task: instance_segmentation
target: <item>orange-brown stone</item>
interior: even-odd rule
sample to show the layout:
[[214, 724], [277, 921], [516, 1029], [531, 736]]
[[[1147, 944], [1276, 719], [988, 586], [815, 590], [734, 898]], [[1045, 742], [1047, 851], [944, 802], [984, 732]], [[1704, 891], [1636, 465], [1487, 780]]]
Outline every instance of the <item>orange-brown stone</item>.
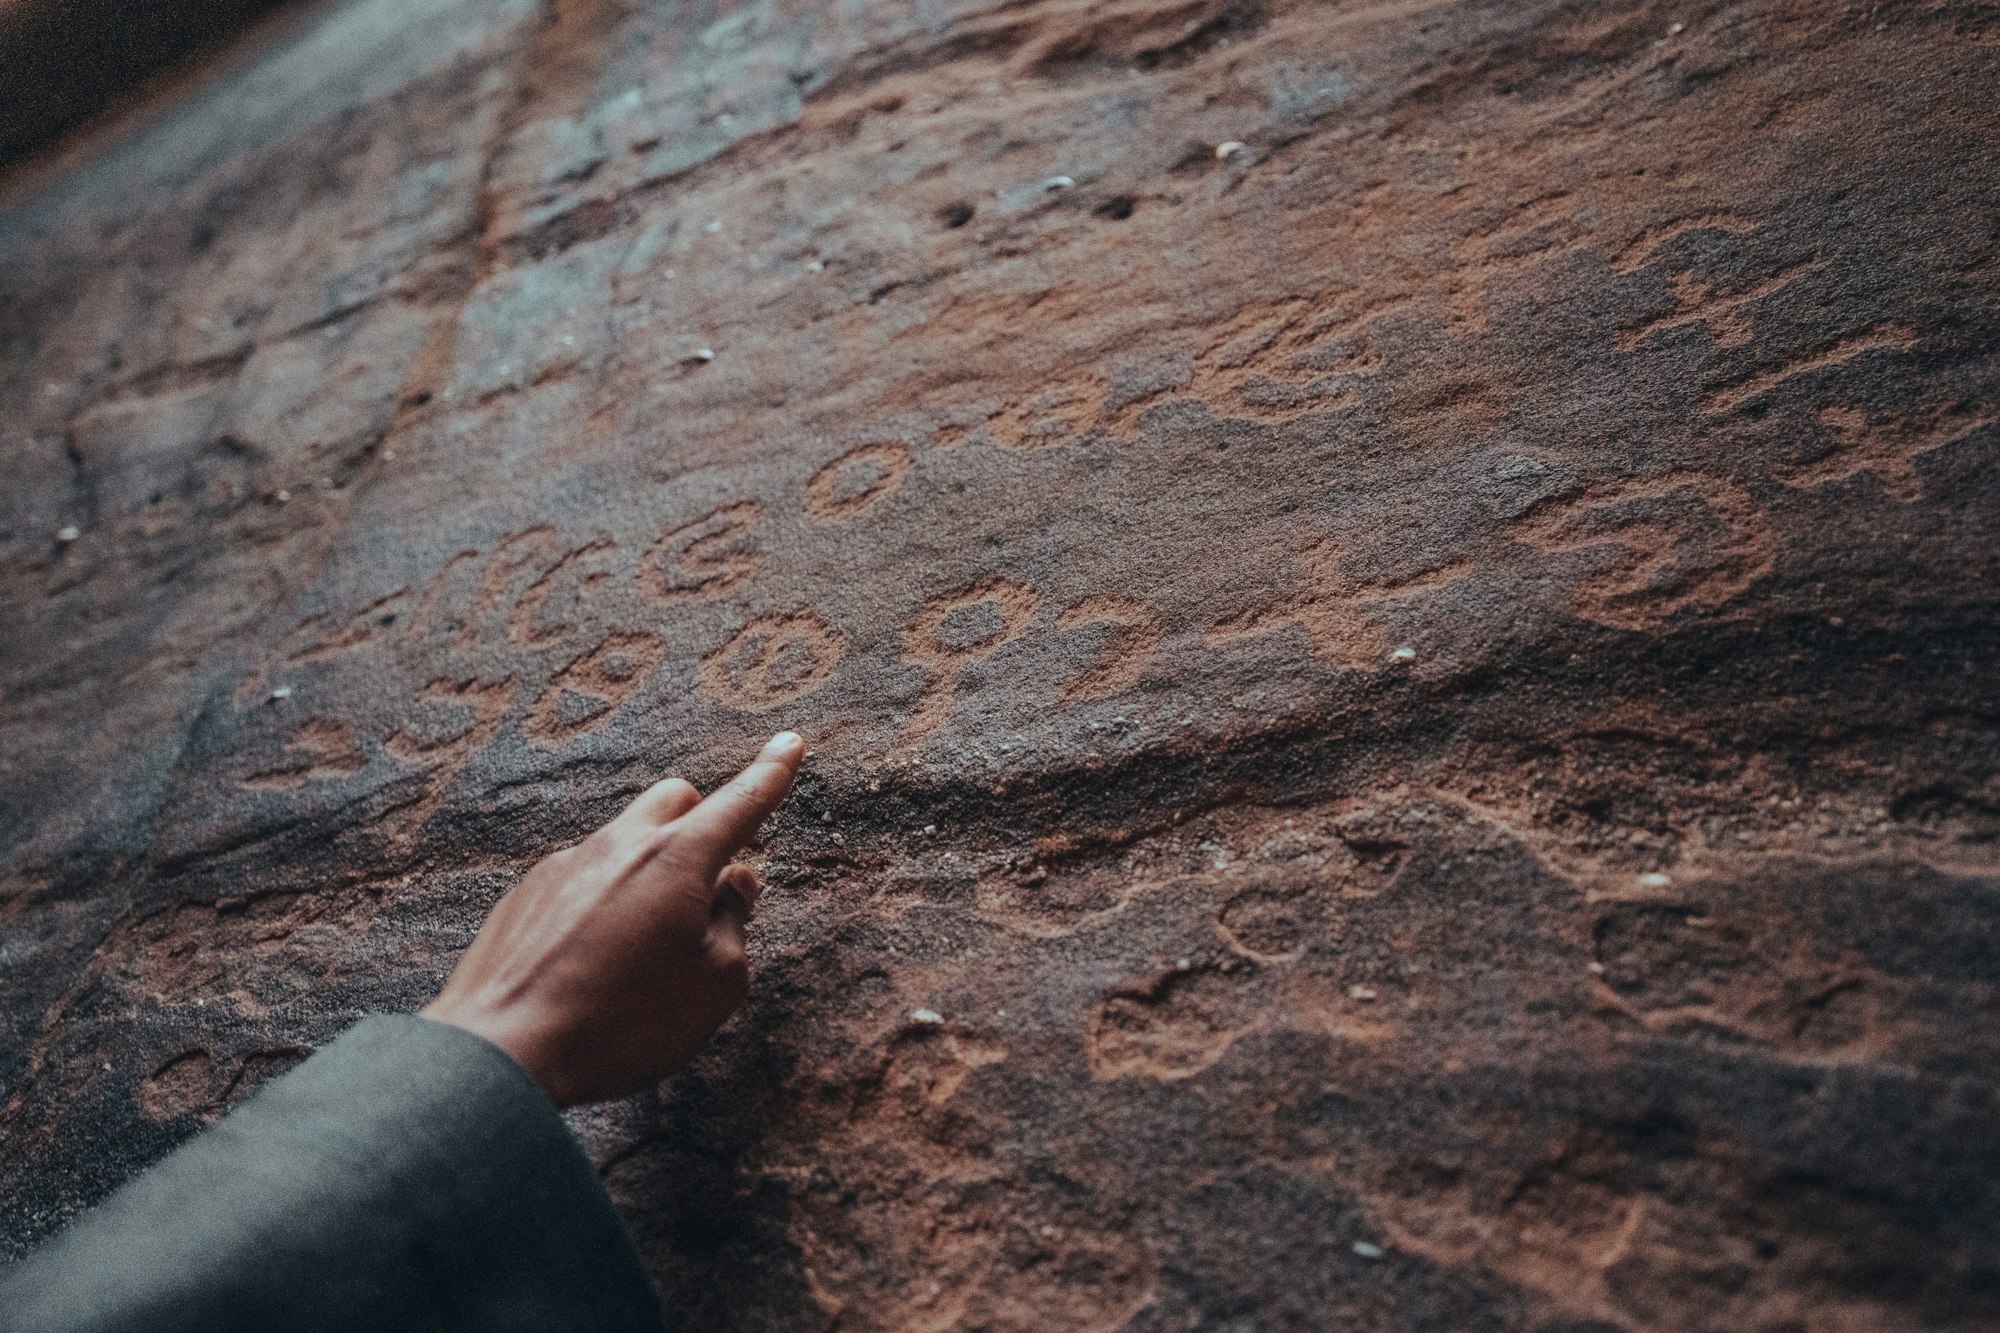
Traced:
[[0, 199], [0, 1124], [0, 1240], [18, 1253], [365, 1010], [419, 1005], [512, 879], [667, 771], [713, 783], [781, 725], [810, 738], [808, 776], [767, 839], [752, 1002], [697, 1065], [653, 1095], [575, 1119], [688, 1328], [1076, 1329], [1974, 1330], [2000, 1321], [2000, 19], [1982, 3], [1164, 0], [704, 5], [352, 0], [310, 7], [11, 176]]

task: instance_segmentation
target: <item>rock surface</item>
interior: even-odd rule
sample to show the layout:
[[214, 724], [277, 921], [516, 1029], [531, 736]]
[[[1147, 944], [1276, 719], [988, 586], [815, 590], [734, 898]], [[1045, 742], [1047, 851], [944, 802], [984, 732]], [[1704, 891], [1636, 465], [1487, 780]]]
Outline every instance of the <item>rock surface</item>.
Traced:
[[0, 1236], [17, 1254], [366, 1010], [420, 1004], [511, 880], [667, 770], [712, 782], [781, 724], [812, 739], [810, 773], [758, 856], [771, 881], [750, 1007], [698, 1065], [657, 1094], [575, 1118], [688, 1328], [1859, 1330], [1992, 1328], [2000, 1319], [2000, 15], [1990, 3], [1139, 0], [643, 6], [576, 0], [351, 0], [321, 5], [189, 89], [15, 176], [0, 209], [0, 961]]

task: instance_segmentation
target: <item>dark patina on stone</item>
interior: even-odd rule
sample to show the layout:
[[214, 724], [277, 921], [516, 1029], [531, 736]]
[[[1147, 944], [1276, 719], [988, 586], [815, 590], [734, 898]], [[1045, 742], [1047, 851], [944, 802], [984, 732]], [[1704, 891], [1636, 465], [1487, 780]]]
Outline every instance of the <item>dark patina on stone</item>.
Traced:
[[852, 6], [347, 0], [315, 7], [12, 176], [0, 210], [0, 1239], [18, 1254], [364, 1012], [418, 1006], [517, 875], [668, 771], [713, 783], [780, 725], [808, 735], [808, 774], [756, 857], [773, 886], [755, 931], [753, 1000], [702, 1061], [654, 1095], [574, 1118], [688, 1328], [1801, 1330], [1991, 1329], [2000, 1307], [2000, 16], [1977, 2], [964, 3]]

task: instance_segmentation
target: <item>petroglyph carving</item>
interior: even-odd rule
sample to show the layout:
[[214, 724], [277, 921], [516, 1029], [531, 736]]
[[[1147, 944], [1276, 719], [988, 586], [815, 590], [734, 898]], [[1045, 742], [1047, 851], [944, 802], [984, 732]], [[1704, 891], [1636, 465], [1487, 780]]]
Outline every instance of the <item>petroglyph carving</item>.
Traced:
[[1713, 609], [1739, 594], [1770, 567], [1773, 544], [1761, 509], [1735, 484], [1697, 475], [1674, 475], [1604, 493], [1588, 493], [1532, 512], [1517, 529], [1525, 539], [1547, 553], [1584, 553], [1591, 563], [1572, 590], [1572, 608], [1582, 618], [1619, 628], [1636, 629], [1652, 625], [1687, 607]]
[[1306, 927], [1305, 905], [1299, 892], [1267, 887], [1249, 889], [1232, 896], [1217, 916], [1217, 930], [1231, 950], [1261, 963], [1292, 960], [1303, 952]]
[[462, 680], [438, 679], [423, 687], [414, 702], [429, 715], [409, 719], [383, 742], [388, 753], [404, 762], [437, 764], [463, 757], [492, 737], [502, 720], [515, 690], [512, 676], [496, 682], [483, 682], [475, 678]]
[[1724, 415], [1735, 412], [1792, 380], [1839, 367], [1868, 353], [1880, 351], [1908, 351], [1917, 344], [1912, 326], [1891, 322], [1838, 340], [1832, 344], [1776, 367], [1753, 374], [1709, 393], [1704, 399], [1703, 410], [1712, 415]]
[[1354, 401], [1354, 385], [1377, 374], [1384, 364], [1380, 352], [1363, 336], [1367, 326], [1401, 301], [1379, 301], [1356, 308], [1328, 299], [1287, 298], [1278, 302], [1250, 305], [1228, 321], [1195, 363], [1185, 385], [1148, 394], [1119, 408], [1109, 426], [1120, 439], [1134, 437], [1142, 413], [1168, 397], [1192, 397], [1219, 417], [1245, 418], [1277, 424], [1311, 413], [1338, 409]]
[[[481, 553], [478, 549], [468, 548], [456, 552], [444, 562], [426, 585], [416, 607], [403, 627], [403, 640], [407, 643], [419, 643], [437, 628], [444, 607], [460, 579], [461, 572], [469, 570], [478, 560]], [[462, 619], [445, 627], [449, 630], [461, 629], [466, 621]]]
[[1093, 376], [1054, 385], [1005, 407], [988, 418], [988, 428], [999, 448], [1010, 450], [1031, 450], [1057, 447], [1071, 442], [1090, 429], [1102, 414], [1110, 387], [1101, 377]]
[[1864, 472], [1873, 474], [1886, 491], [1907, 504], [1922, 498], [1923, 482], [1916, 465], [1919, 458], [1994, 423], [2000, 412], [1961, 402], [1944, 404], [1916, 416], [1874, 422], [1860, 409], [1842, 406], [1823, 408], [1817, 415], [1826, 437], [1818, 455], [1780, 467], [1779, 480], [1792, 487], [1810, 488], [1841, 481]]
[[399, 619], [399, 606], [409, 595], [408, 588], [400, 588], [372, 602], [340, 623], [337, 628], [325, 629], [331, 617], [324, 613], [309, 614], [284, 634], [268, 655], [237, 684], [232, 696], [240, 706], [260, 703], [277, 667], [326, 659], [362, 645], [391, 629]]
[[135, 1088], [135, 1097], [142, 1112], [150, 1119], [164, 1121], [186, 1114], [199, 1112], [218, 1102], [223, 1080], [212, 1053], [207, 1048], [197, 1048], [177, 1054], [147, 1075]]
[[1157, 654], [1166, 630], [1159, 614], [1142, 603], [1119, 596], [1091, 597], [1065, 611], [1056, 623], [1061, 630], [1081, 630], [1097, 626], [1110, 627], [1111, 633], [1105, 636], [1098, 661], [1062, 685], [1062, 697], [1075, 702], [1107, 698], [1134, 686]]
[[1095, 926], [1123, 911], [1139, 887], [1132, 875], [1115, 866], [1079, 866], [1051, 868], [1037, 864], [982, 876], [975, 886], [975, 904], [980, 916], [1015, 934], [1042, 939], [1062, 938]]
[[508, 638], [521, 648], [540, 648], [559, 642], [575, 627], [568, 621], [546, 621], [544, 610], [551, 597], [568, 582], [571, 600], [580, 608], [590, 591], [610, 577], [610, 568], [590, 568], [593, 561], [616, 550], [616, 543], [606, 539], [598, 539], [569, 550], [523, 590], [508, 621]]
[[297, 788], [310, 781], [355, 775], [368, 766], [368, 756], [356, 739], [351, 723], [335, 718], [313, 718], [302, 723], [286, 746], [284, 757], [278, 765], [252, 774], [241, 784], [252, 789], [285, 790]]
[[365, 938], [378, 920], [382, 893], [380, 886], [347, 886], [328, 891], [260, 896], [234, 906], [190, 902], [135, 924], [104, 953], [105, 961], [118, 977], [118, 989], [131, 1000], [182, 1010], [203, 1000], [241, 1017], [260, 1018], [274, 1006], [318, 992], [349, 950], [369, 948]]
[[494, 550], [480, 579], [473, 609], [460, 626], [458, 641], [459, 647], [469, 647], [476, 642], [488, 620], [496, 614], [519, 577], [544, 558], [557, 539], [555, 530], [546, 524], [507, 537]]
[[1327, 540], [1307, 549], [1299, 558], [1301, 577], [1298, 590], [1268, 606], [1217, 623], [1205, 637], [1210, 644], [1225, 644], [1294, 624], [1303, 627], [1319, 656], [1333, 666], [1368, 669], [1378, 666], [1387, 647], [1380, 633], [1355, 608], [1366, 596], [1341, 574], [1339, 548]]
[[1753, 234], [1758, 230], [1758, 224], [1750, 218], [1728, 212], [1704, 212], [1674, 220], [1644, 231], [1614, 257], [1611, 267], [1613, 275], [1625, 276], [1651, 265], [1659, 254], [1684, 237], [1705, 232], [1741, 236]]
[[1169, 971], [1140, 986], [1112, 995], [1092, 1017], [1084, 1039], [1093, 1075], [1101, 1080], [1136, 1076], [1172, 1082], [1194, 1076], [1216, 1063], [1240, 1037], [1256, 1025], [1245, 995], [1231, 977], [1210, 967]]
[[890, 1044], [877, 1087], [878, 1094], [918, 1113], [950, 1103], [974, 1070], [1003, 1061], [1008, 1054], [1004, 1045], [939, 1028], [920, 1027], [903, 1030]]
[[796, 700], [829, 682], [844, 654], [840, 636], [822, 618], [807, 610], [763, 614], [747, 623], [725, 644], [703, 659], [696, 679], [705, 695], [730, 707], [748, 711], [764, 711]]
[[411, 838], [427, 824], [475, 753], [492, 739], [503, 721], [516, 692], [512, 675], [495, 682], [443, 679], [433, 681], [420, 691], [415, 701], [426, 714], [408, 720], [385, 740], [384, 748], [398, 760], [426, 766], [429, 775], [419, 795], [407, 805], [394, 810], [381, 822], [382, 830], [393, 842]]
[[553, 676], [532, 707], [522, 727], [530, 742], [550, 747], [606, 725], [666, 655], [666, 641], [657, 634], [639, 631], [613, 634]]
[[904, 658], [931, 668], [936, 672], [911, 714], [911, 739], [924, 739], [948, 722], [963, 667], [1019, 637], [1026, 630], [1041, 603], [1041, 596], [1033, 587], [1007, 576], [997, 574], [936, 598], [922, 608], [903, 631]]
[[903, 485], [915, 458], [908, 445], [898, 441], [884, 441], [862, 445], [843, 454], [822, 467], [807, 483], [803, 508], [810, 519], [820, 523], [842, 523], [892, 496]]
[[1382, 367], [1380, 354], [1351, 336], [1365, 320], [1322, 309], [1304, 300], [1289, 300], [1274, 307], [1252, 308], [1238, 315], [1196, 363], [1190, 392], [1222, 415], [1237, 415], [1270, 422], [1288, 421], [1309, 412], [1330, 410], [1348, 402], [1348, 377], [1372, 375]]
[[707, 598], [721, 595], [752, 575], [761, 566], [763, 555], [749, 538], [764, 509], [754, 499], [719, 508], [665, 534], [650, 548], [641, 564], [641, 586], [660, 599]]
[[312, 643], [292, 651], [285, 660], [293, 662], [308, 662], [330, 657], [361, 645], [392, 629], [399, 617], [398, 607], [409, 595], [409, 588], [400, 588], [368, 604], [348, 618], [341, 627]]
[[1705, 327], [1718, 348], [1735, 348], [1750, 344], [1754, 335], [1752, 317], [1758, 305], [1824, 265], [1816, 262], [1791, 266], [1735, 292], [1716, 288], [1694, 272], [1675, 272], [1670, 280], [1676, 299], [1676, 310], [1622, 333], [1616, 342], [1620, 351], [1631, 351], [1657, 336], [1696, 325]]
[[1494, 288], [1513, 281], [1530, 270], [1577, 249], [1587, 240], [1585, 231], [1567, 194], [1556, 193], [1525, 202], [1494, 226], [1463, 239], [1454, 245], [1455, 265], [1445, 300], [1446, 322], [1476, 332], [1488, 328], [1487, 300]]
[[183, 1051], [159, 1066], [136, 1086], [134, 1095], [142, 1114], [158, 1122], [193, 1113], [203, 1124], [212, 1123], [264, 1082], [294, 1066], [310, 1054], [306, 1049], [288, 1046], [250, 1052], [238, 1060], [219, 1062], [207, 1047]]
[[1740, 237], [1755, 234], [1759, 225], [1747, 218], [1727, 213], [1701, 213], [1647, 229], [1612, 257], [1610, 269], [1615, 276], [1626, 276], [1651, 267], [1665, 267], [1674, 297], [1674, 310], [1621, 331], [1615, 343], [1620, 351], [1631, 352], [1660, 335], [1695, 326], [1703, 326], [1718, 347], [1731, 349], [1748, 345], [1754, 337], [1753, 316], [1758, 305], [1824, 265], [1817, 261], [1790, 264], [1746, 286], [1719, 286], [1702, 276], [1697, 245], [1679, 245], [1687, 237]]

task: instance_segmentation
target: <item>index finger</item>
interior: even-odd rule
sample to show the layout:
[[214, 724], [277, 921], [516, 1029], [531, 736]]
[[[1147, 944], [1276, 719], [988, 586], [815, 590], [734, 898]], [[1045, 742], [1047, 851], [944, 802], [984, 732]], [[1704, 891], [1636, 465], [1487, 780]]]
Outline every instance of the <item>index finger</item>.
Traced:
[[712, 877], [753, 839], [761, 825], [780, 805], [791, 788], [804, 753], [803, 740], [788, 730], [773, 737], [749, 766], [674, 822], [677, 830], [704, 864], [705, 872]]

